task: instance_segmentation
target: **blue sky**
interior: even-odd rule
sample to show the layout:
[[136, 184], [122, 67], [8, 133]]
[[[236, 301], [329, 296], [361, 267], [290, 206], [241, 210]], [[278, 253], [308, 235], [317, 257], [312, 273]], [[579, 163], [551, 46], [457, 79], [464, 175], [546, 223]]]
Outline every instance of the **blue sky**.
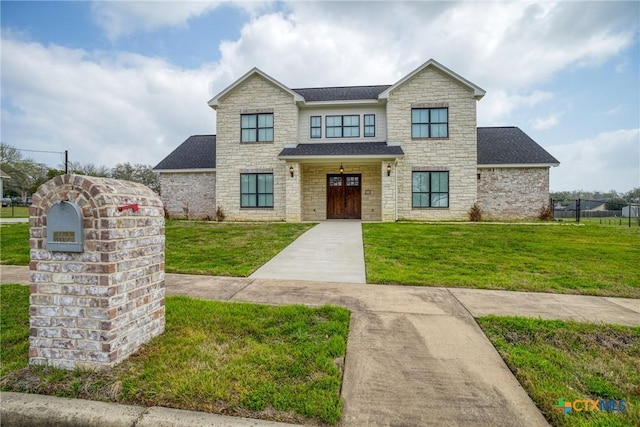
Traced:
[[[109, 166], [122, 162], [156, 164], [191, 134], [215, 134], [215, 113], [205, 102], [255, 65], [290, 88], [393, 83], [431, 57], [488, 91], [478, 105], [478, 126], [518, 126], [562, 162], [551, 173], [551, 191], [579, 189], [624, 192], [640, 185], [640, 2], [204, 2], [131, 1], [127, 2], [0, 2], [2, 31], [2, 98], [1, 141], [25, 149], [60, 151], [69, 150], [71, 160]], [[60, 165], [58, 155], [29, 153], [31, 157], [50, 166]]]

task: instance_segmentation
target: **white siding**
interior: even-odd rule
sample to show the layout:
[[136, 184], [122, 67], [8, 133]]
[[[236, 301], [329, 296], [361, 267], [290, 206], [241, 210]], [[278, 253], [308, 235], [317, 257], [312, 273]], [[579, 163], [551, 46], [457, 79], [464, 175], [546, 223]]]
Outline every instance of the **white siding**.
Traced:
[[[361, 106], [332, 108], [333, 107], [315, 108], [305, 108], [300, 110], [299, 115], [299, 138], [297, 142], [304, 143], [335, 142], [385, 142], [387, 137], [386, 120], [386, 114], [384, 106], [369, 106], [365, 107]], [[356, 138], [326, 138], [326, 115], [360, 115], [360, 137]], [[376, 128], [375, 137], [364, 137], [364, 114], [375, 114]], [[310, 116], [322, 116], [322, 138], [310, 138]], [[290, 142], [295, 144], [295, 141]]]

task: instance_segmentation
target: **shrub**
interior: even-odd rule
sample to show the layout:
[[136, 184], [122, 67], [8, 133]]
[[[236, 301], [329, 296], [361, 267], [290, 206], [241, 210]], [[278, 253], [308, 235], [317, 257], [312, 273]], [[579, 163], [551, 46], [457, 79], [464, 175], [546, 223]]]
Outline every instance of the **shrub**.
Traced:
[[538, 218], [541, 220], [545, 221], [549, 221], [553, 220], [553, 212], [552, 208], [550, 204], [547, 204], [542, 207], [539, 212]]
[[469, 212], [469, 217], [470, 221], [474, 222], [478, 222], [481, 221], [482, 214], [481, 210], [477, 204], [478, 203], [474, 203]]
[[223, 222], [226, 216], [221, 206], [218, 206], [215, 213], [215, 220], [218, 222]]

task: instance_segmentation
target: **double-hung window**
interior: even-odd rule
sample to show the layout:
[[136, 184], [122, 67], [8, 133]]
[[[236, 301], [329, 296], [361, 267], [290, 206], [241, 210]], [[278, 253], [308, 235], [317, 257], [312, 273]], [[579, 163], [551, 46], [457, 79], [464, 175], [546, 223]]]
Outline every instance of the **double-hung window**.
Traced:
[[448, 137], [448, 108], [413, 108], [411, 113], [412, 123], [412, 138], [444, 138]]
[[262, 114], [241, 114], [241, 142], [245, 143], [260, 142], [273, 142], [274, 138], [274, 126], [273, 113], [266, 113]]
[[310, 119], [310, 138], [321, 138], [322, 136], [322, 121], [321, 116], [311, 116]]
[[342, 116], [326, 116], [326, 138], [345, 138], [360, 137], [360, 115], [344, 115]]
[[365, 114], [364, 117], [364, 137], [375, 137], [375, 115], [373, 114]]
[[247, 173], [240, 175], [241, 199], [241, 208], [273, 208], [273, 173]]
[[449, 207], [449, 172], [432, 172], [414, 171], [412, 175], [412, 208], [442, 207]]

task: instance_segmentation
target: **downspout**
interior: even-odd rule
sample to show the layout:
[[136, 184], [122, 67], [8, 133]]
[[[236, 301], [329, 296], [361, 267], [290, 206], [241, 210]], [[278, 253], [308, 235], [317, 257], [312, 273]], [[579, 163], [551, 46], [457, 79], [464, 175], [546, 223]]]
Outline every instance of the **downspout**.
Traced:
[[398, 188], [398, 169], [397, 167], [398, 163], [398, 159], [396, 158], [394, 163], [395, 179], [395, 188], [394, 193], [395, 203], [395, 222], [399, 221], [398, 220], [398, 198], [397, 194]]

